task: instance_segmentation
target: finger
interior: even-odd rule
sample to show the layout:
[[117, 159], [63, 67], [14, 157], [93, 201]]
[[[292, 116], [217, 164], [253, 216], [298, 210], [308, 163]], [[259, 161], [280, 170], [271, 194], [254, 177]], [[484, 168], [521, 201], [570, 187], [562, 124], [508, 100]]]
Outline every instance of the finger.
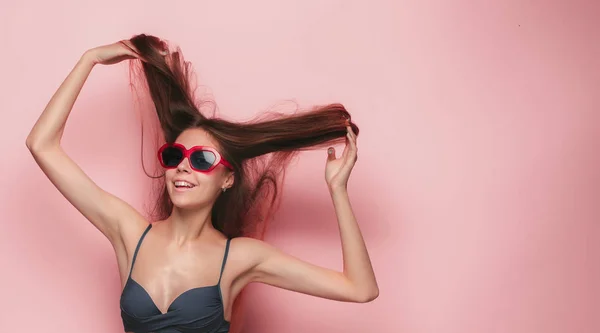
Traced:
[[327, 153], [328, 153], [327, 158], [328, 161], [335, 160], [335, 149], [333, 147], [329, 147]]
[[352, 139], [351, 141], [350, 139], [350, 147], [348, 150], [348, 156], [353, 159], [356, 160], [356, 158], [358, 153], [358, 149], [356, 146], [356, 139]]
[[351, 127], [348, 127], [348, 130], [349, 136], [353, 145], [356, 146], [357, 138], [356, 134], [353, 131]]
[[120, 43], [125, 46], [128, 50], [128, 54], [136, 58], [140, 58], [141, 60], [141, 55], [139, 52], [131, 42], [132, 41], [126, 40], [121, 40]]
[[357, 137], [356, 132], [355, 134], [351, 126], [347, 126], [347, 128], [348, 132], [352, 135], [350, 136], [356, 140]]
[[349, 159], [353, 160], [354, 162], [357, 158], [357, 151], [356, 138], [351, 136], [353, 135], [349, 133], [348, 134], [349, 140], [348, 138], [349, 144], [348, 155]]
[[356, 146], [356, 136], [352, 133], [348, 133], [348, 135], [351, 146]]
[[354, 144], [352, 140], [350, 140], [350, 142], [348, 152], [346, 157], [345, 157], [342, 169], [347, 171], [348, 172], [352, 171], [351, 170], [354, 166], [358, 158], [356, 145]]
[[348, 134], [346, 137], [344, 149], [341, 156], [342, 159], [344, 159], [347, 157], [350, 147], [349, 149], [349, 144], [350, 138], [349, 140]]
[[347, 134], [347, 136], [350, 142], [351, 141], [353, 140], [353, 134], [352, 130], [350, 126], [346, 126]]

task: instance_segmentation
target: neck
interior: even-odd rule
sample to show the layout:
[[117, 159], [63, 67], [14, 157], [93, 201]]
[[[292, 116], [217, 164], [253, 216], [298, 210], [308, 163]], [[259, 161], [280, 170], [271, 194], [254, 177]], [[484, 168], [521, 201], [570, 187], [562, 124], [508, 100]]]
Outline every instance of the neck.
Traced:
[[170, 235], [176, 244], [182, 245], [191, 241], [206, 237], [218, 232], [212, 225], [211, 214], [212, 209], [211, 205], [206, 207], [193, 209], [183, 209], [174, 207], [171, 214], [167, 219], [168, 228], [170, 229]]

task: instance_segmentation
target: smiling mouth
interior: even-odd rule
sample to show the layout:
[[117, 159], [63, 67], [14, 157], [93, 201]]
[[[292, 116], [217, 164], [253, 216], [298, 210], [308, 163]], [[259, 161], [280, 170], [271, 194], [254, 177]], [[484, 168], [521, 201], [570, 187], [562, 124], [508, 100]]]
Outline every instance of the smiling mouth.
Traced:
[[180, 190], [184, 190], [191, 189], [195, 187], [195, 185], [185, 181], [176, 181], [173, 183], [176, 189]]

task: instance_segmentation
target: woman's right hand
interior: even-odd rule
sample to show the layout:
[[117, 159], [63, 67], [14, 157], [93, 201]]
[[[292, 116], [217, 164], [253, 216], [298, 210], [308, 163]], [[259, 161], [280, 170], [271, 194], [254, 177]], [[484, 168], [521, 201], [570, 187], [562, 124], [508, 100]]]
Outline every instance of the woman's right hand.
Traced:
[[121, 41], [111, 44], [96, 47], [86, 51], [86, 56], [88, 56], [94, 64], [102, 64], [107, 65], [119, 63], [124, 60], [137, 59], [142, 59], [133, 45], [130, 40], [121, 40]]

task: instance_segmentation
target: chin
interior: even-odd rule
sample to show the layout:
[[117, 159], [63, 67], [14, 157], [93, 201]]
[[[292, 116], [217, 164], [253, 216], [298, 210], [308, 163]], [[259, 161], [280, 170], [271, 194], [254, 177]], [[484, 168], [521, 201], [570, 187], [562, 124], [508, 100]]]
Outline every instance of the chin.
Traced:
[[171, 201], [173, 205], [179, 208], [191, 208], [199, 205], [199, 201], [190, 196], [183, 195], [176, 193], [175, 195], [171, 194], [170, 197]]
[[171, 201], [174, 207], [182, 209], [194, 208], [192, 207], [196, 206], [193, 201], [187, 200], [185, 200], [181, 198], [175, 198], [171, 197]]
[[193, 209], [200, 208], [208, 204], [207, 198], [199, 198], [191, 193], [183, 193], [174, 191], [169, 193], [171, 202], [173, 203], [173, 206], [179, 209]]

